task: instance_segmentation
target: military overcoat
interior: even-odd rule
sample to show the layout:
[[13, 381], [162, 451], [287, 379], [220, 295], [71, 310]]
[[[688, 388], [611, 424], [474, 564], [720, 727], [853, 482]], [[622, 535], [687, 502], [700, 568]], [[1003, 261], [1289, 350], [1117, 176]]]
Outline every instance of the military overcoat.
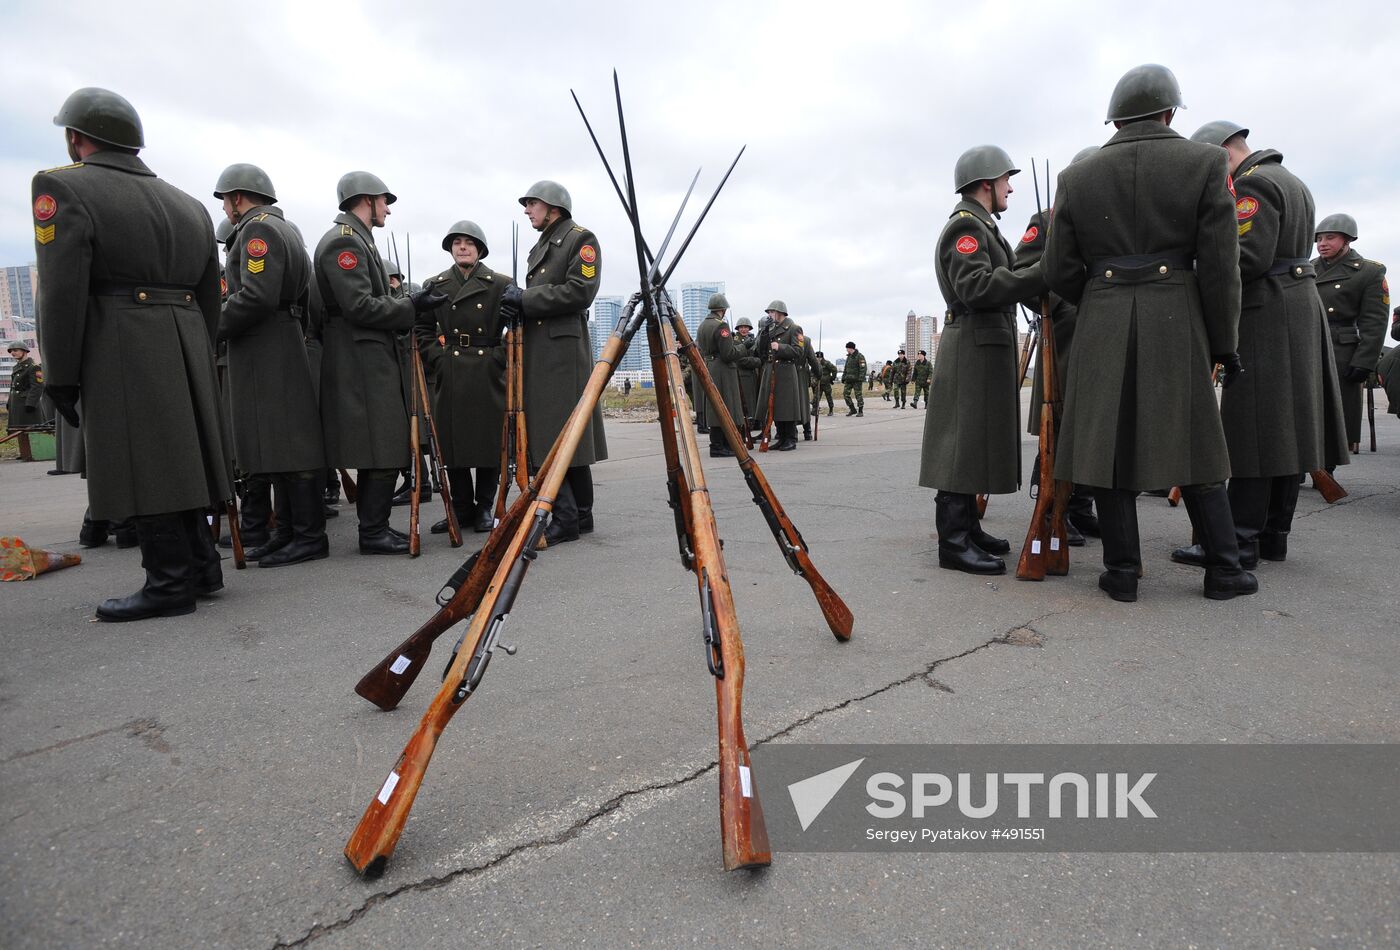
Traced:
[[[1055, 366], [1059, 376], [1060, 393], [1063, 400], [1064, 382], [1068, 367], [1068, 355], [1071, 350], [1077, 310], [1057, 294], [1047, 292], [1049, 311], [1052, 323], [1056, 357]], [[1032, 216], [1022, 237], [1015, 247], [1015, 269], [1020, 270], [1031, 266], [1041, 259], [1047, 235], [1047, 214], [1042, 211]], [[1031, 384], [1027, 431], [1038, 436], [1044, 399], [1043, 392], [1044, 385], [1043, 374], [1037, 353], [1028, 370]], [[1041, 315], [1041, 301], [1039, 296], [1021, 302], [1030, 312]]]
[[303, 323], [309, 299], [310, 265], [301, 239], [286, 221], [280, 208], [266, 205], [246, 212], [235, 229], [225, 274], [227, 288], [218, 337], [227, 342], [228, 359], [226, 380], [235, 454], [240, 470], [252, 474], [308, 471], [325, 468], [320, 412], [305, 343]]
[[[739, 361], [748, 354], [721, 315], [712, 310], [702, 322], [696, 333], [696, 343], [712, 378], [736, 427], [742, 428], [744, 418], [738, 369]], [[720, 408], [706, 398], [694, 400], [697, 410], [697, 424], [718, 427], [717, 416]], [[706, 394], [697, 391], [697, 397]]]
[[449, 301], [418, 315], [415, 332], [425, 366], [433, 380], [433, 414], [446, 467], [499, 468], [506, 397], [505, 373], [507, 354], [502, 335], [501, 298], [513, 281], [478, 261], [465, 276], [461, 268], [455, 265], [425, 282], [424, 287], [449, 297]]
[[321, 404], [327, 466], [351, 469], [404, 469], [410, 458], [408, 412], [404, 399], [406, 388], [397, 336], [413, 327], [414, 311], [410, 299], [391, 297], [387, 276], [369, 229], [356, 216], [342, 212], [319, 242], [312, 259], [324, 307]]
[[39, 425], [43, 418], [40, 405], [43, 392], [43, 380], [42, 371], [31, 357], [26, 356], [12, 367], [11, 384], [7, 401], [8, 417], [8, 426], [12, 429]]
[[[810, 401], [813, 380], [819, 380], [821, 373], [820, 364], [815, 355], [815, 348], [809, 336], [803, 332], [802, 353], [797, 363], [799, 387], [806, 400]], [[806, 410], [806, 415], [810, 416], [811, 411], [809, 406]]]
[[[775, 369], [777, 382], [774, 398], [773, 422], [801, 422], [810, 410], [806, 396], [800, 385], [797, 364], [804, 359], [806, 337], [799, 326], [787, 317], [781, 324], [773, 323], [760, 332], [755, 354], [764, 359], [755, 415], [760, 427], [767, 418], [770, 389]], [[776, 351], [772, 350], [770, 343], [779, 343]]]
[[1314, 201], [1306, 185], [1284, 167], [1278, 151], [1266, 150], [1252, 153], [1235, 171], [1237, 231], [1239, 236], [1242, 297], [1238, 351], [1246, 372], [1221, 394], [1221, 412], [1233, 476], [1260, 478], [1301, 473], [1348, 460], [1337, 375], [1326, 322], [1308, 257], [1314, 234]]
[[763, 362], [757, 351], [757, 336], [751, 332], [746, 336], [741, 335], [736, 331], [735, 340], [737, 345], [742, 346], [744, 351], [737, 365], [742, 404], [746, 410], [749, 418], [752, 422], [757, 416], [756, 409], [760, 377]]
[[109, 150], [92, 153], [82, 162], [37, 174], [31, 184], [38, 273], [39, 330], [49, 386], [80, 386], [89, 507], [94, 520], [115, 520], [208, 507], [231, 496], [231, 477], [212, 346], [220, 311], [219, 272], [211, 217], [198, 200], [162, 180], [136, 155]]
[[1146, 120], [1127, 123], [1099, 151], [1060, 172], [1053, 219], [1042, 263], [1051, 289], [1079, 308], [1066, 378], [1063, 428], [1059, 435], [1055, 477], [1080, 484], [1138, 491], [1221, 481], [1230, 475], [1229, 460], [1211, 375], [1213, 358], [1236, 350], [1240, 303], [1239, 255], [1234, 202], [1224, 149], [1186, 140], [1162, 123]]
[[[527, 264], [527, 285], [523, 297], [524, 395], [531, 467], [540, 466], [583, 393], [593, 365], [588, 328], [588, 309], [597, 295], [601, 271], [601, 252], [595, 235], [566, 216], [546, 228], [530, 252]], [[593, 413], [570, 464], [574, 466], [589, 465], [607, 458], [607, 445], [600, 406]]]
[[1008, 493], [1016, 490], [1020, 481], [1019, 389], [1016, 382], [1017, 342], [1016, 302], [1039, 292], [1043, 285], [1039, 266], [1013, 273], [1013, 253], [991, 214], [979, 203], [963, 200], [957, 204], [937, 240], [936, 278], [948, 309], [927, 401], [919, 485], [957, 493]]
[[[1317, 289], [1328, 320], [1338, 379], [1352, 366], [1372, 371], [1382, 352], [1389, 306], [1389, 293], [1385, 265], [1363, 258], [1353, 247], [1329, 263], [1318, 257], [1312, 261], [1317, 270]], [[1361, 429], [1361, 386], [1357, 384], [1341, 384], [1341, 395], [1348, 442], [1359, 442]]]

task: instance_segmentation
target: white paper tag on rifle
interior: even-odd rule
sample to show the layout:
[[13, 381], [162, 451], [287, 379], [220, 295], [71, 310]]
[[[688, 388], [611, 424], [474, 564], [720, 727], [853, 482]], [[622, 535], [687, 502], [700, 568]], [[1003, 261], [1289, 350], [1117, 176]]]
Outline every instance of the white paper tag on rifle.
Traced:
[[1041, 543], [1039, 539], [1036, 539], [1032, 541], [1031, 551], [1032, 555], [1039, 555], [1041, 552]]
[[399, 780], [399, 774], [396, 772], [391, 772], [377, 796], [377, 800], [382, 804], [386, 804], [397, 785]]
[[398, 675], [402, 673], [411, 666], [411, 661], [407, 656], [399, 655], [390, 668], [391, 673]]
[[1050, 548], [1052, 552], [1058, 551], [1060, 548], [1060, 539], [1057, 537], [1052, 537], [1050, 543]]
[[214, 523], [214, 515], [208, 514], [206, 517], [207, 522], [211, 527]]
[[741, 791], [744, 798], [752, 798], [752, 793], [751, 772], [749, 767], [741, 765], [739, 768], [739, 772], [741, 783]]

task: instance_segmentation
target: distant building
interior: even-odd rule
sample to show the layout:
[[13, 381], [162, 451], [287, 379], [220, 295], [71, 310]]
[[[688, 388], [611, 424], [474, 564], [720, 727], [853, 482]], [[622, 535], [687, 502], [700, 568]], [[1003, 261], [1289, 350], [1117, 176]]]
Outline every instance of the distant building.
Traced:
[[680, 287], [680, 304], [683, 321], [693, 337], [708, 313], [708, 301], [713, 294], [725, 292], [725, 283], [721, 281], [684, 282]]
[[903, 345], [907, 356], [912, 363], [920, 349], [927, 351], [932, 360], [935, 334], [935, 318], [931, 316], [918, 316], [912, 309], [906, 316], [905, 338]]
[[17, 317], [32, 321], [38, 318], [35, 302], [37, 282], [37, 273], [36, 264], [6, 267], [0, 270], [0, 317]]
[[[600, 296], [595, 298], [589, 323], [589, 330], [591, 350], [595, 361], [601, 356], [603, 349], [615, 330], [625, 303], [624, 298], [617, 296]], [[623, 379], [630, 378], [636, 383], [645, 380], [650, 381], [653, 377], [645, 331], [641, 330], [634, 337], [614, 375], [614, 383], [620, 383]]]

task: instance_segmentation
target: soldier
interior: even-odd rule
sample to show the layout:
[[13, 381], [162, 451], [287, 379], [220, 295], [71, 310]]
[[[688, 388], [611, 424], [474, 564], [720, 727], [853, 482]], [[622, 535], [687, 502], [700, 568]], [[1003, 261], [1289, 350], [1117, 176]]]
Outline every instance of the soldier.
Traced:
[[[405, 388], [403, 396], [405, 403], [411, 407], [414, 403], [413, 389], [416, 384], [411, 358], [411, 348], [414, 344], [412, 332], [397, 333], [396, 339]], [[425, 433], [426, 421], [420, 414], [419, 422], [420, 442], [420, 467], [419, 472], [420, 502], [433, 498], [427, 456], [430, 450]], [[412, 285], [405, 282], [403, 269], [396, 259], [385, 260], [385, 271], [389, 281], [390, 296], [398, 300], [409, 295]], [[393, 507], [410, 505], [412, 500], [412, 472], [409, 466], [399, 473], [402, 483], [391, 499]], [[444, 518], [442, 533], [446, 531]], [[427, 385], [432, 386], [433, 382], [430, 378]]]
[[314, 255], [315, 273], [324, 307], [321, 406], [326, 458], [332, 468], [358, 469], [356, 506], [359, 519], [359, 550], [362, 555], [408, 553], [407, 537], [389, 526], [396, 475], [409, 465], [408, 410], [403, 398], [407, 390], [397, 336], [412, 328], [416, 313], [435, 308], [447, 298], [428, 289], [406, 298], [394, 298], [371, 229], [384, 226], [396, 197], [379, 178], [368, 172], [354, 170], [341, 177], [337, 187], [340, 213], [318, 244]]
[[[433, 413], [452, 492], [452, 504], [460, 525], [470, 524], [476, 533], [489, 532], [493, 525], [492, 503], [498, 487], [506, 397], [505, 371], [507, 355], [503, 340], [502, 298], [513, 281], [482, 263], [490, 250], [483, 230], [473, 220], [455, 222], [440, 243], [453, 259], [451, 267], [425, 282], [425, 288], [446, 296], [439, 308], [418, 314], [414, 330], [426, 370], [434, 377]], [[446, 533], [448, 526], [446, 517], [432, 526], [432, 534]]]
[[909, 364], [904, 350], [900, 348], [891, 369], [891, 377], [895, 408], [907, 408], [907, 385], [909, 377]]
[[797, 447], [797, 423], [804, 418], [806, 399], [799, 382], [797, 363], [803, 359], [805, 336], [797, 325], [788, 319], [787, 306], [782, 300], [773, 300], [766, 310], [767, 318], [760, 327], [758, 350], [765, 358], [758, 400], [759, 426], [766, 430], [770, 397], [773, 404], [773, 418], [777, 431], [776, 451], [791, 451]]
[[1311, 261], [1317, 271], [1317, 286], [1330, 328], [1345, 420], [1346, 438], [1353, 453], [1360, 449], [1363, 384], [1374, 368], [1383, 348], [1387, 313], [1390, 305], [1386, 266], [1362, 257], [1351, 245], [1358, 237], [1357, 221], [1349, 214], [1332, 214], [1322, 220], [1315, 235], [1318, 256]]
[[[1271, 149], [1253, 151], [1246, 143], [1249, 130], [1229, 121], [1207, 123], [1192, 136], [1192, 141], [1225, 148], [1236, 192], [1242, 297], [1238, 349], [1242, 363], [1262, 371], [1247, 373], [1221, 395], [1221, 412], [1232, 472], [1227, 488], [1242, 567], [1253, 570], [1260, 557], [1273, 561], [1286, 560], [1288, 536], [1303, 474], [1348, 457], [1335, 362], [1329, 355], [1323, 312], [1315, 287], [1315, 269], [1308, 259], [1314, 220], [1314, 202], [1306, 185], [1283, 167], [1281, 154]], [[1205, 558], [1200, 544], [1174, 550], [1172, 560], [1201, 566]]]
[[821, 399], [824, 394], [827, 406], [827, 415], [831, 416], [834, 410], [833, 387], [836, 380], [837, 372], [836, 366], [824, 357], [824, 352], [816, 351], [815, 356], [821, 368], [819, 376], [814, 376], [812, 410], [813, 415], [819, 414]]
[[222, 571], [203, 512], [231, 495], [212, 345], [219, 314], [218, 265], [210, 216], [197, 200], [156, 177], [137, 155], [145, 143], [140, 118], [127, 100], [105, 89], [83, 88], [70, 95], [53, 121], [63, 129], [72, 164], [36, 174], [32, 188], [39, 284], [39, 330], [46, 347], [48, 390], [59, 413], [77, 426], [76, 404], [81, 394], [90, 511], [94, 520], [118, 521], [134, 515], [146, 580], [138, 593], [105, 601], [96, 609], [99, 620], [126, 621], [194, 612], [196, 597], [222, 589]]
[[737, 365], [741, 396], [741, 401], [747, 420], [747, 430], [750, 434], [757, 429], [757, 403], [760, 371], [764, 361], [756, 354], [757, 338], [754, 334], [752, 321], [747, 317], [740, 317], [735, 324], [736, 342], [745, 350]]
[[1112, 91], [1107, 118], [1119, 130], [1098, 152], [1068, 166], [1059, 176], [1054, 219], [1042, 262], [1051, 289], [1078, 307], [1075, 341], [1066, 378], [1064, 427], [1058, 443], [1055, 477], [1094, 488], [1103, 538], [1105, 567], [1098, 584], [1113, 600], [1135, 601], [1141, 564], [1135, 493], [1179, 484], [1206, 559], [1205, 596], [1223, 600], [1257, 591], [1255, 577], [1241, 568], [1224, 480], [1229, 474], [1229, 460], [1210, 374], [1213, 363], [1222, 364], [1227, 389], [1242, 370], [1237, 348], [1240, 299], [1239, 255], [1235, 211], [1225, 154], [1221, 149], [1187, 141], [1169, 127], [1182, 95], [1171, 70], [1151, 64], [1130, 69]]
[[964, 151], [954, 167], [955, 192], [961, 196], [938, 240], [936, 269], [939, 286], [948, 308], [938, 364], [932, 376], [929, 406], [936, 395], [940, 411], [926, 413], [919, 484], [937, 490], [935, 498], [940, 567], [979, 574], [1002, 574], [1007, 569], [1000, 555], [1010, 551], [1009, 543], [981, 530], [975, 495], [1014, 492], [1020, 481], [1019, 388], [1017, 377], [1015, 302], [1039, 293], [1044, 286], [1039, 267], [1013, 273], [1011, 248], [997, 228], [995, 218], [1006, 210], [1013, 175], [1019, 172], [1005, 150], [987, 144]]
[[867, 370], [866, 359], [859, 351], [854, 341], [848, 341], [845, 347], [847, 355], [842, 374], [843, 392], [843, 399], [848, 408], [847, 416], [863, 416], [863, 400], [862, 383], [866, 380]]
[[820, 364], [816, 357], [814, 348], [808, 335], [804, 333], [800, 325], [794, 325], [802, 339], [802, 351], [797, 364], [799, 390], [802, 395], [802, 419], [803, 441], [812, 441], [812, 417], [815, 413], [815, 408], [807, 398], [815, 380], [820, 377]]
[[911, 367], [911, 377], [914, 387], [914, 393], [912, 408], [917, 409], [920, 395], [923, 395], [927, 407], [929, 388], [932, 375], [932, 365], [927, 359], [926, 351], [919, 349], [915, 363]]
[[7, 348], [9, 355], [16, 361], [13, 367], [7, 405], [8, 417], [9, 430], [38, 426], [43, 421], [40, 406], [43, 390], [43, 374], [40, 368], [29, 355], [29, 347], [19, 339], [10, 343]]
[[[509, 286], [504, 297], [509, 306], [520, 308], [524, 327], [524, 401], [528, 422], [529, 460], [533, 471], [541, 464], [584, 391], [593, 364], [587, 327], [588, 310], [598, 291], [602, 255], [595, 234], [573, 222], [571, 196], [561, 184], [546, 180], [534, 184], [518, 199], [530, 224], [541, 236], [528, 256], [527, 289]], [[579, 539], [580, 534], [594, 531], [592, 464], [607, 459], [607, 447], [600, 405], [595, 410], [569, 466], [566, 479], [555, 502], [544, 540], [548, 546]]]
[[892, 401], [893, 367], [893, 361], [886, 361], [880, 371], [879, 380], [882, 392], [882, 400], [887, 401]]
[[742, 430], [744, 415], [738, 370], [738, 364], [747, 354], [746, 348], [740, 344], [724, 320], [729, 304], [724, 294], [716, 293], [708, 301], [708, 315], [701, 323], [696, 334], [696, 341], [706, 367], [725, 403], [722, 407], [710, 402], [703, 392], [696, 407], [703, 410], [710, 432], [709, 456], [717, 458], [733, 457], [734, 453], [727, 444], [722, 427], [718, 420], [718, 412], [727, 411], [738, 429]]
[[213, 194], [222, 201], [226, 218], [234, 226], [225, 278], [227, 287], [218, 334], [228, 347], [227, 383], [235, 454], [242, 471], [271, 480], [277, 501], [277, 525], [267, 543], [245, 553], [261, 567], [278, 567], [328, 557], [322, 484], [325, 463], [319, 409], [304, 341], [311, 268], [301, 237], [283, 217], [271, 180], [262, 169], [250, 164], [234, 164], [223, 170]]

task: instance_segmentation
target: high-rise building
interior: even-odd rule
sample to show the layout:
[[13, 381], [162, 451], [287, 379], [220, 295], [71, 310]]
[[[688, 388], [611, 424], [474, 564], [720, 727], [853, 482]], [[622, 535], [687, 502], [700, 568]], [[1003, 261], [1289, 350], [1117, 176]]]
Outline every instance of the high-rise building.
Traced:
[[17, 317], [27, 320], [35, 320], [37, 312], [35, 302], [37, 279], [36, 264], [0, 268], [0, 317]]
[[935, 321], [934, 316], [919, 316], [912, 310], [907, 313], [906, 319], [905, 340], [903, 345], [910, 362], [914, 360], [919, 350], [927, 351], [931, 360], [933, 356]]
[[693, 337], [697, 333], [700, 325], [708, 314], [709, 299], [713, 294], [725, 292], [725, 283], [721, 281], [684, 282], [680, 288], [681, 299], [680, 304], [683, 321]]
[[[589, 327], [591, 349], [595, 360], [601, 356], [604, 347], [615, 330], [625, 302], [620, 296], [598, 296], [594, 301]], [[619, 381], [628, 375], [636, 381], [652, 379], [651, 363], [644, 330], [635, 335], [627, 352], [618, 366], [614, 376]]]

